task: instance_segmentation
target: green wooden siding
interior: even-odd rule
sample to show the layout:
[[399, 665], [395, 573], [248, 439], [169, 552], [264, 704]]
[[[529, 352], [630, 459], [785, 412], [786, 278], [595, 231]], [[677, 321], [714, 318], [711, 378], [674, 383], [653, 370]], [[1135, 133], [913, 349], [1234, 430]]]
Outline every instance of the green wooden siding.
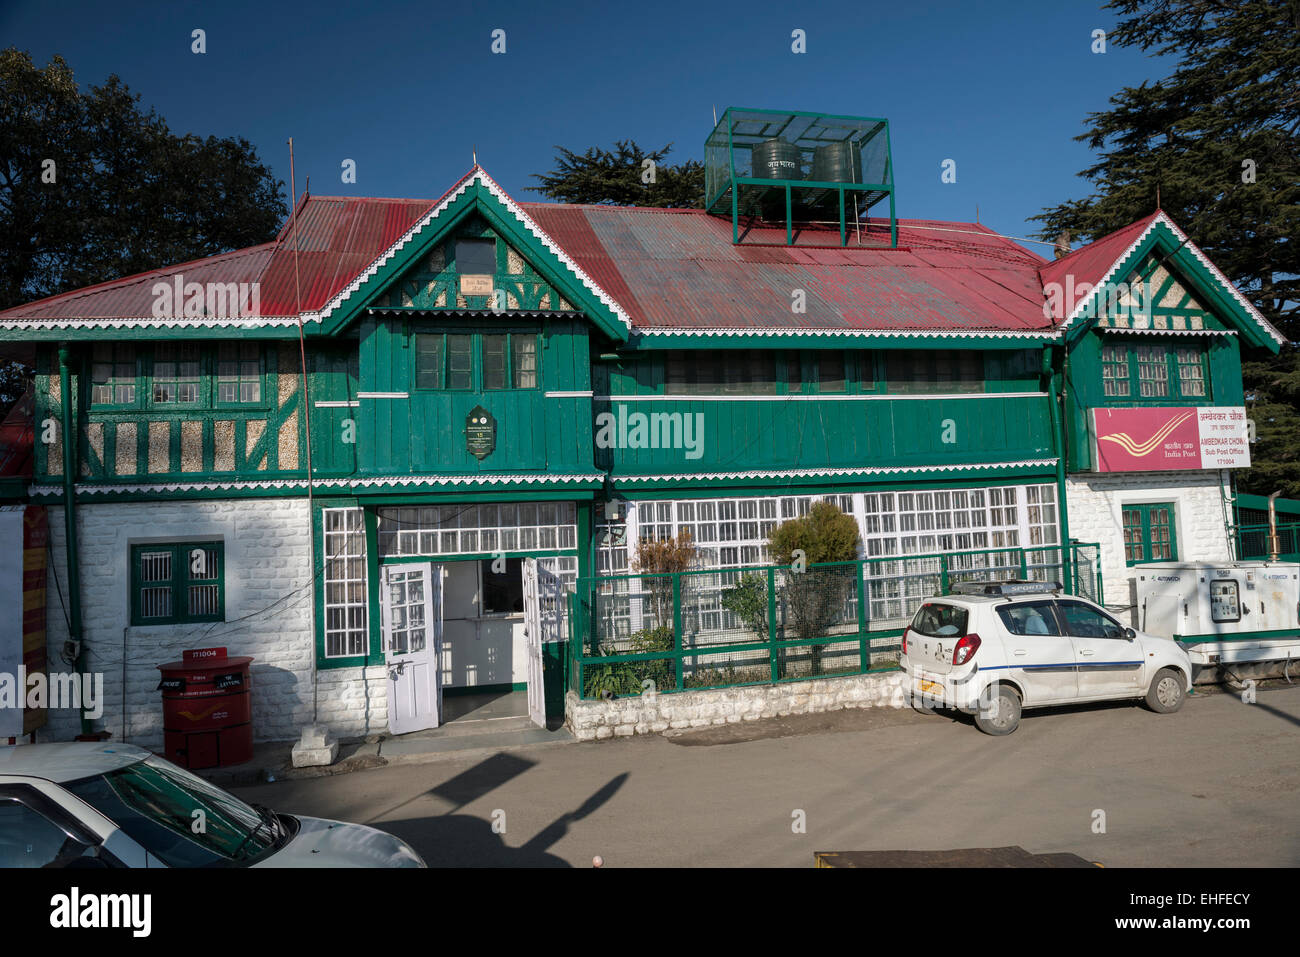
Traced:
[[[537, 319], [530, 328], [522, 318], [441, 319], [430, 317], [380, 317], [367, 318], [361, 323], [360, 374], [363, 385], [358, 420], [362, 430], [359, 446], [360, 471], [365, 475], [591, 470], [591, 399], [585, 395], [547, 396], [547, 392], [573, 393], [590, 391], [587, 331], [578, 319]], [[517, 330], [531, 328], [540, 334], [541, 350], [537, 388], [487, 390], [482, 388], [480, 333]], [[440, 331], [469, 333], [475, 336], [474, 388], [468, 390], [418, 389], [415, 380], [415, 336]], [[496, 449], [481, 461], [466, 449], [465, 426], [468, 413], [480, 405], [496, 419]], [[370, 397], [364, 393], [382, 393], [385, 397]]]
[[658, 474], [808, 468], [879, 467], [987, 463], [1049, 457], [1054, 455], [1047, 397], [980, 395], [966, 398], [799, 400], [687, 399], [620, 402], [616, 399], [597, 400], [594, 411], [613, 415], [616, 429], [621, 416], [626, 418], [630, 440], [634, 414], [677, 414], [698, 416], [703, 425], [703, 440], [697, 458], [688, 458], [688, 448], [627, 448], [619, 436], [610, 449], [598, 449], [597, 465], [619, 474]]

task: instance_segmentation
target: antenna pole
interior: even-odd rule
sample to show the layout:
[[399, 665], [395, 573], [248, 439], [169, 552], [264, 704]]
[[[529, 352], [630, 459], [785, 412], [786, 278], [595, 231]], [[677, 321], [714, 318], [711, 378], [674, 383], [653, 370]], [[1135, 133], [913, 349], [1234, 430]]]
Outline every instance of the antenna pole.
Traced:
[[[295, 298], [300, 350], [301, 389], [304, 413], [303, 420], [305, 453], [307, 477], [306, 483], [308, 503], [309, 533], [309, 564], [311, 571], [309, 578], [313, 592], [310, 609], [312, 644], [314, 650], [317, 624], [315, 611], [316, 567], [316, 550], [313, 485], [313, 474], [311, 449], [310, 400], [308, 392], [308, 379], [305, 352], [305, 337], [301, 307], [301, 290], [297, 232], [298, 202], [296, 187], [293, 141], [291, 136], [288, 141], [290, 156], [291, 189], [293, 205], [291, 217], [291, 234], [293, 245], [295, 284]], [[318, 722], [318, 685], [315, 653], [313, 649], [312, 656], [313, 726]]]

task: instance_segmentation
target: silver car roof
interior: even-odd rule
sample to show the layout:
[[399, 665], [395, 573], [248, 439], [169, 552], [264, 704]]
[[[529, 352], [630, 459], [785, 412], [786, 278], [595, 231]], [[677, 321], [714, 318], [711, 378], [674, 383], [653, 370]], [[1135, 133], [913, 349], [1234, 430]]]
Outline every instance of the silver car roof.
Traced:
[[62, 783], [101, 774], [134, 764], [152, 756], [152, 752], [133, 745], [102, 742], [64, 742], [60, 743], [32, 744], [0, 747], [0, 776], [9, 775], [34, 777]]

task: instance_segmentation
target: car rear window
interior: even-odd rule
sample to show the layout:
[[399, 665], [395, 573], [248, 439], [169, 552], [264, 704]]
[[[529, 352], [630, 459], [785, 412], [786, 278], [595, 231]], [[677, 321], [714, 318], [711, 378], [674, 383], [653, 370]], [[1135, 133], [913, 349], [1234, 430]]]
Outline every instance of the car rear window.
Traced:
[[911, 629], [921, 634], [932, 637], [944, 637], [967, 634], [968, 610], [961, 606], [939, 603], [925, 603], [917, 612], [911, 624]]

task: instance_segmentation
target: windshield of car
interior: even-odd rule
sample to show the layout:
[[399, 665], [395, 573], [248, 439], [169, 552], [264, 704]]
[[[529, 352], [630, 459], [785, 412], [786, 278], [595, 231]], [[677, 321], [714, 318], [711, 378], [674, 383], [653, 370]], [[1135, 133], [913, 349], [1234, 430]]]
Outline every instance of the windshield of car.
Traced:
[[960, 606], [941, 603], [926, 603], [921, 606], [910, 625], [911, 629], [921, 634], [932, 637], [946, 637], [966, 634], [968, 617], [967, 609]]
[[229, 866], [249, 862], [275, 847], [286, 834], [270, 811], [259, 811], [204, 779], [161, 759], [152, 757], [132, 765], [65, 785], [66, 789], [106, 816], [147, 851], [171, 867]]

